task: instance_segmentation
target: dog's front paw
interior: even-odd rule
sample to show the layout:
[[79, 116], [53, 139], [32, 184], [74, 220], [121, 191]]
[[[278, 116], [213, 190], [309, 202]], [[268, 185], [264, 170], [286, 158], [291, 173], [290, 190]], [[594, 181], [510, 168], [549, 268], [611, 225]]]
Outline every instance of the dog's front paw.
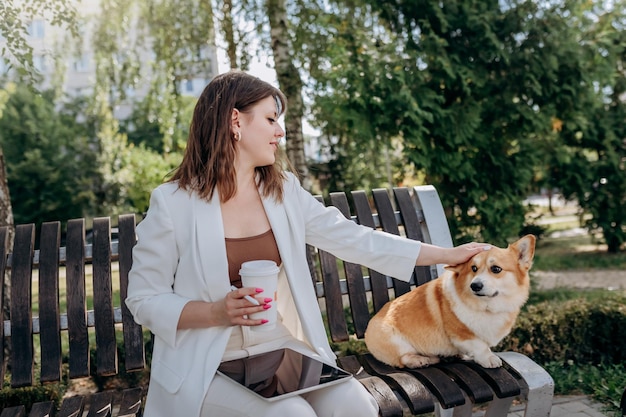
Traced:
[[475, 362], [485, 368], [494, 368], [501, 367], [502, 365], [502, 360], [496, 355], [492, 353], [490, 353], [490, 354], [484, 357], [478, 357], [474, 358]]
[[416, 354], [405, 354], [400, 358], [400, 362], [405, 366], [409, 368], [421, 368], [441, 362], [439, 358], [435, 356], [427, 356]]

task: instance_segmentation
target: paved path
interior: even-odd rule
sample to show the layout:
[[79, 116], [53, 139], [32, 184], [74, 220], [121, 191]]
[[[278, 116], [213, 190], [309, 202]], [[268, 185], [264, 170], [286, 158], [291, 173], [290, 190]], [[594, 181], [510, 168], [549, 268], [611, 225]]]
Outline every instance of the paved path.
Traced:
[[[608, 417], [608, 415], [602, 412], [603, 405], [592, 402], [587, 396], [559, 396], [554, 399], [550, 417]], [[522, 405], [512, 407], [511, 411], [508, 415], [508, 417], [524, 417], [524, 409]]]
[[592, 270], [588, 271], [571, 271], [565, 272], [543, 271], [531, 271], [531, 279], [537, 283], [539, 289], [550, 289], [560, 287], [567, 287], [581, 289], [602, 288], [612, 290], [626, 290], [626, 271], [622, 270]]

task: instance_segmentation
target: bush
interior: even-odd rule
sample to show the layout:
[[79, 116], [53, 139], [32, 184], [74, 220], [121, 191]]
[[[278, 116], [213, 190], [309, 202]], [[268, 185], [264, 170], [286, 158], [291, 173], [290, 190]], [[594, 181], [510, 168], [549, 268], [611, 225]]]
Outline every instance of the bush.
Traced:
[[537, 362], [545, 364], [552, 362], [581, 365], [620, 364], [626, 360], [626, 301], [623, 297], [609, 296], [600, 302], [594, 302], [583, 299], [571, 300], [563, 302], [544, 302], [529, 306], [520, 315], [513, 331], [494, 350], [511, 350], [524, 353]]
[[64, 394], [67, 389], [66, 383], [52, 383], [21, 388], [10, 388], [10, 375], [6, 374], [3, 386], [0, 390], [0, 409], [20, 405], [27, 405], [26, 412], [28, 413], [32, 404], [38, 402], [51, 401], [55, 402], [56, 406], [58, 407]]

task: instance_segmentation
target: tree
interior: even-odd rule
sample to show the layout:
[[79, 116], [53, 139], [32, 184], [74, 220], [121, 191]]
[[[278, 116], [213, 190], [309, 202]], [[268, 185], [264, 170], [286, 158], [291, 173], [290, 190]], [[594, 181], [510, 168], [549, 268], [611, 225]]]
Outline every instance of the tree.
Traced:
[[[301, 178], [305, 188], [311, 187], [304, 149], [304, 137], [302, 127], [302, 122], [305, 110], [302, 95], [303, 86], [302, 75], [298, 67], [295, 52], [298, 46], [294, 44], [295, 19], [301, 9], [300, 4], [292, 4], [284, 0], [241, 0], [235, 5], [231, 0], [223, 5], [222, 31], [224, 35], [231, 69], [247, 70], [250, 58], [251, 41], [242, 29], [253, 26], [258, 37], [256, 44], [271, 51], [279, 86], [285, 95], [288, 103], [285, 115], [286, 145], [287, 156]], [[238, 20], [232, 18], [232, 10], [236, 7], [241, 12]]]
[[88, 209], [94, 206], [95, 197], [91, 189], [91, 182], [96, 176], [96, 155], [92, 148], [86, 127], [76, 122], [75, 114], [71, 112], [57, 112], [49, 94], [36, 93], [27, 87], [21, 86], [16, 88], [11, 87], [4, 91], [10, 94], [0, 121], [0, 145], [5, 152], [8, 183], [11, 190], [13, 212], [17, 223], [35, 223], [39, 225], [45, 221], [56, 219], [63, 220], [83, 216]]
[[5, 42], [0, 55], [14, 66], [18, 75], [31, 80], [37, 75], [37, 71], [33, 64], [32, 57], [32, 48], [26, 40], [30, 22], [37, 17], [43, 17], [54, 25], [68, 27], [74, 34], [78, 34], [75, 8], [71, 0], [5, 0], [0, 3], [0, 37], [4, 38]]
[[[44, 16], [54, 24], [68, 27], [73, 33], [77, 33], [76, 20], [76, 12], [70, 0], [25, 0], [19, 1], [7, 0], [0, 2], [0, 37], [5, 40], [0, 56], [4, 60], [10, 65], [14, 66], [19, 77], [33, 80], [38, 75], [32, 60], [32, 48], [25, 39], [28, 31], [28, 25], [35, 16]], [[0, 147], [0, 196], [2, 200], [0, 207], [0, 226], [13, 226], [13, 214], [11, 205], [3, 150]], [[0, 101], [0, 118], [2, 115], [2, 107], [9, 95], [6, 90]], [[12, 246], [12, 233], [9, 242]]]
[[[456, 240], [481, 239], [504, 244], [519, 232], [524, 221], [525, 209], [521, 202], [533, 185], [544, 138], [554, 138], [558, 120], [563, 120], [561, 106], [583, 91], [593, 73], [582, 74], [587, 53], [580, 43], [589, 10], [589, 2], [568, 1], [545, 3], [530, 1], [457, 1], [435, 2], [428, 0], [400, 2], [382, 0], [361, 3], [335, 1], [329, 15], [335, 14], [337, 22], [328, 17], [329, 25], [319, 29], [320, 35], [325, 31], [330, 40], [322, 57], [315, 63], [320, 70], [310, 74], [321, 83], [317, 89], [328, 93], [316, 99], [315, 109], [327, 118], [321, 128], [339, 145], [347, 143], [338, 132], [361, 144], [354, 149], [366, 149], [368, 143], [378, 143], [383, 150], [388, 142], [383, 134], [400, 137], [406, 158], [439, 190]], [[571, 118], [583, 117], [585, 110], [582, 105], [572, 107]]]
[[303, 83], [292, 52], [293, 46], [291, 31], [289, 27], [289, 18], [287, 14], [287, 5], [285, 0], [266, 0], [267, 15], [269, 19], [271, 44], [278, 82], [288, 101], [285, 117], [285, 121], [287, 144], [287, 155], [303, 181], [303, 186], [310, 189], [311, 185], [308, 176], [308, 170], [304, 150], [304, 140], [302, 126], [302, 121], [304, 114], [304, 106], [302, 96]]
[[626, 128], [623, 123], [626, 118], [626, 38], [625, 34], [626, 16], [623, 11], [626, 5], [623, 1], [615, 3], [613, 9], [596, 11], [583, 46], [587, 52], [586, 58], [581, 66], [581, 73], [594, 75], [585, 84], [585, 89], [579, 90], [579, 94], [571, 97], [572, 105], [563, 107], [567, 110], [574, 106], [586, 109], [584, 115], [567, 112], [560, 134], [562, 145], [553, 162], [554, 185], [560, 187], [567, 198], [576, 200], [585, 213], [591, 214], [591, 218], [585, 223], [591, 232], [600, 230], [610, 253], [620, 252], [626, 240], [626, 214], [623, 209], [626, 201]]

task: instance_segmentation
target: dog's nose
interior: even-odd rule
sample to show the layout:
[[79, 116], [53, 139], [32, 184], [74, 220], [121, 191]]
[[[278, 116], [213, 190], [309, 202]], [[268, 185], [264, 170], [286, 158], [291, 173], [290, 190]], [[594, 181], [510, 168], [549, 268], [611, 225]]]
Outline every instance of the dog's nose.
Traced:
[[475, 292], [480, 292], [483, 288], [483, 284], [484, 283], [476, 281], [478, 282], [472, 282], [470, 286], [471, 290]]

